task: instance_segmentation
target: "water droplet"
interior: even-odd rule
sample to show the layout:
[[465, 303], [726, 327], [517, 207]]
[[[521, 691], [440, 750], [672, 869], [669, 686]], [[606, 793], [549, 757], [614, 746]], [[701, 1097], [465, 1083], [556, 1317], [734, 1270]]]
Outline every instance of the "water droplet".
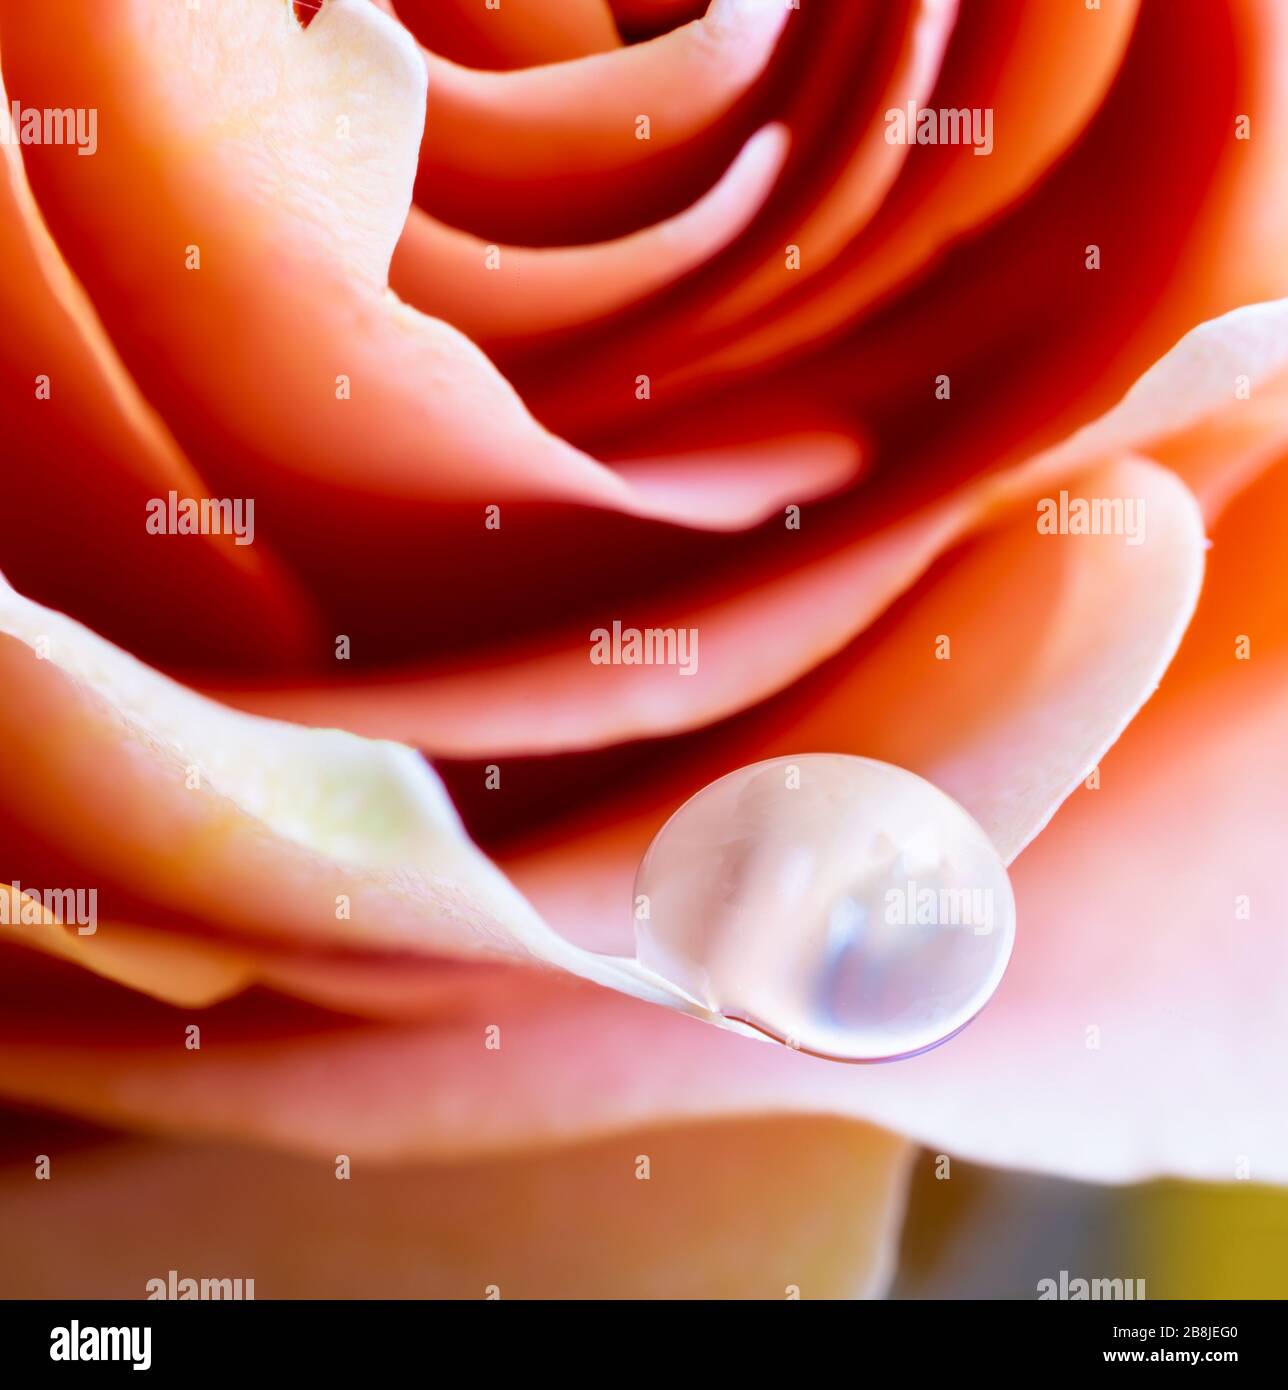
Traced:
[[850, 1061], [893, 1060], [923, 1051], [949, 1039], [975, 1016], [996, 991], [1011, 955], [1015, 922], [1014, 900], [1005, 867], [984, 830], [951, 798], [917, 775], [877, 760], [834, 754], [808, 754], [756, 763], [717, 779], [688, 800], [659, 830], [637, 870], [635, 898], [647, 902], [647, 915], [636, 914], [638, 960], [708, 1007], [809, 1052]]

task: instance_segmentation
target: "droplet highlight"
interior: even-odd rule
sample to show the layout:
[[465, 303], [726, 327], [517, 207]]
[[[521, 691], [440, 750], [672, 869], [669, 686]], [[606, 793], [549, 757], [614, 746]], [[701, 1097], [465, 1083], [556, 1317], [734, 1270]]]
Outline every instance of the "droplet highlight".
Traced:
[[660, 829], [641, 862], [635, 882], [637, 954], [640, 962], [710, 1009], [806, 1051], [846, 1061], [885, 1061], [914, 1055], [948, 1040], [975, 1017], [997, 990], [1011, 955], [1015, 924], [1014, 899], [1005, 866], [986, 833], [961, 806], [925, 779], [892, 764], [840, 754], [804, 754], [756, 763], [723, 776], [694, 795]]

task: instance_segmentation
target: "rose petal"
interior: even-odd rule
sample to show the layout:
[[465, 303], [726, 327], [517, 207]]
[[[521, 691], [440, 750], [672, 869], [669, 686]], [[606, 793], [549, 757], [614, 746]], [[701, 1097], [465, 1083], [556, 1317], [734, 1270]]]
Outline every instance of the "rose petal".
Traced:
[[[963, 1118], [959, 1076], [941, 1086], [933, 1058], [961, 1052], [962, 1042], [894, 1068], [847, 1069], [749, 1042], [616, 995], [571, 983], [562, 994], [519, 992], [503, 999], [482, 986], [469, 1016], [424, 1028], [329, 1023], [283, 1038], [267, 1018], [225, 1023], [226, 1036], [193, 1067], [173, 1041], [173, 1025], [158, 1017], [143, 1037], [96, 1034], [95, 1047], [83, 1050], [52, 1024], [35, 1037], [30, 1022], [0, 1045], [0, 1088], [18, 1100], [36, 1099], [105, 1119], [179, 1133], [234, 1134], [324, 1151], [360, 1129], [371, 1152], [388, 1156], [476, 1152], [541, 1139], [560, 1140], [708, 1110], [829, 1109], [867, 1115], [978, 1157], [983, 1138]], [[1128, 547], [1122, 537], [1040, 536], [1028, 507], [995, 536], [979, 541], [943, 584], [929, 587], [899, 627], [924, 648], [922, 680], [909, 685], [907, 654], [882, 642], [839, 684], [778, 713], [753, 738], [756, 756], [817, 747], [888, 757], [943, 783], [979, 816], [1009, 854], [1028, 839], [1152, 689], [1193, 601], [1202, 552], [1202, 531], [1192, 499], [1166, 470], [1130, 461], [1088, 476], [1087, 492], [1144, 496], [1149, 520], [1145, 543]], [[611, 927], [625, 921], [635, 858], [668, 809], [664, 804], [571, 840], [569, 848], [512, 860], [511, 871], [564, 932], [612, 948]], [[1026, 630], [1014, 604], [1021, 596], [1035, 623], [1046, 622], [1041, 659], [999, 648], [999, 637]], [[952, 633], [953, 660], [934, 661], [935, 633]], [[685, 772], [696, 783], [724, 770], [692, 763]], [[1000, 629], [988, 604], [1006, 604], [1011, 626]], [[499, 1052], [485, 1046], [489, 1023], [507, 1040]], [[617, 988], [645, 991], [625, 973]]]
[[[225, 1148], [114, 1142], [65, 1153], [34, 1119], [23, 1127], [28, 1151], [49, 1153], [53, 1178], [39, 1203], [31, 1199], [31, 1166], [26, 1157], [0, 1170], [0, 1210], [9, 1258], [0, 1270], [0, 1296], [143, 1299], [151, 1279], [253, 1278], [255, 1298], [486, 1298], [492, 1286], [501, 1298], [788, 1298], [849, 1298], [880, 1295], [891, 1277], [911, 1149], [897, 1138], [864, 1126], [826, 1121], [764, 1120], [642, 1132], [587, 1146], [467, 1166], [374, 1167], [355, 1158], [348, 1181], [337, 1181], [335, 1163]], [[648, 1180], [638, 1180], [641, 1155], [649, 1159]]]
[[476, 68], [505, 69], [560, 62], [619, 47], [621, 42], [606, 0], [562, 0], [554, 7], [545, 0], [506, 0], [505, 5], [489, 8], [472, 0], [398, 0], [388, 6], [422, 43], [444, 58]]
[[[332, 731], [309, 730], [235, 713], [168, 680], [73, 622], [0, 586], [0, 729], [12, 756], [0, 769], [0, 806], [32, 835], [51, 834], [89, 881], [60, 887], [96, 888], [106, 880], [127, 897], [205, 924], [258, 938], [472, 960], [539, 961], [708, 1018], [708, 1012], [637, 964], [589, 954], [553, 932], [468, 839], [438, 778], [412, 749]], [[116, 914], [111, 901], [101, 904], [106, 918]]]
[[[739, 592], [693, 596], [628, 620], [636, 624], [698, 629], [699, 665], [695, 676], [683, 678], [672, 668], [592, 666], [586, 628], [543, 647], [494, 648], [483, 662], [405, 670], [356, 683], [221, 690], [221, 697], [249, 710], [408, 741], [445, 757], [487, 757], [596, 747], [639, 737], [678, 733], [727, 716], [781, 690], [852, 641], [939, 556], [998, 509], [1037, 487], [1057, 490], [1098, 459], [1155, 445], [1207, 491], [1234, 485], [1252, 466], [1228, 446], [1191, 466], [1181, 466], [1185, 441], [1205, 422], [1275, 420], [1281, 408], [1279, 378], [1288, 368], [1288, 299], [1238, 309], [1187, 334], [1102, 417], [1020, 467], [972, 485], [907, 519], [785, 572], [743, 576]], [[770, 626], [779, 634], [773, 645], [756, 640]], [[1263, 454], [1254, 435], [1249, 445], [1255, 461]], [[1249, 400], [1235, 400], [1243, 377]]]
[[[681, 162], [702, 168], [714, 159], [721, 168], [750, 132], [724, 121], [764, 71], [792, 12], [777, 0], [713, 0], [703, 17], [651, 42], [565, 63], [509, 73], [490, 73], [464, 69], [426, 52], [429, 79], [424, 137], [417, 180], [417, 203], [442, 220], [486, 239], [534, 245], [564, 245], [605, 240], [659, 219], [658, 204], [681, 197], [681, 207], [699, 192]], [[644, 115], [650, 120], [649, 139], [637, 138], [637, 120]]]
[[[1151, 694], [1179, 643], [1197, 598], [1203, 555], [1203, 527], [1192, 497], [1170, 472], [1143, 461], [1127, 460], [1081, 476], [1071, 487], [1077, 497], [1142, 498], [1146, 523], [1143, 543], [1129, 546], [1123, 536], [1040, 535], [1032, 498], [1000, 529], [979, 539], [906, 603], [884, 633], [827, 671], [683, 761], [682, 785], [663, 783], [611, 806], [597, 805], [593, 825], [569, 827], [567, 841], [504, 859], [508, 872], [550, 921], [600, 949], [623, 948], [617, 903], [628, 901], [633, 873], [653, 833], [690, 793], [738, 764], [738, 747], [752, 748], [756, 759], [818, 750], [876, 757], [915, 770], [952, 794], [980, 821], [1008, 861], [1037, 833]], [[949, 638], [948, 660], [935, 656], [942, 637]]]
[[[84, 968], [103, 978], [182, 1007], [204, 1008], [238, 993], [252, 983], [256, 975], [251, 959], [227, 948], [115, 922], [93, 924], [94, 932], [86, 935], [59, 922], [39, 900], [15, 890], [12, 884], [0, 884], [5, 906], [0, 913], [0, 945], [39, 951]], [[24, 914], [36, 914], [39, 920], [34, 923], [24, 920]]]
[[[850, 172], [809, 215], [800, 231], [802, 279], [828, 268], [842, 248], [847, 252], [845, 275], [830, 284], [826, 296], [798, 306], [769, 330], [764, 339], [771, 353], [853, 319], [958, 236], [981, 225], [1016, 198], [1027, 193], [1096, 112], [1120, 64], [1139, 11], [1138, 0], [1118, 0], [1093, 13], [1082, 7], [1026, 6], [1013, 13], [978, 8], [961, 17], [959, 42], [970, 56], [945, 75], [942, 103], [931, 89], [940, 72], [947, 37], [957, 19], [956, 5], [922, 4], [917, 21], [909, 26], [910, 49], [907, 69], [882, 103]], [[889, 110], [906, 111], [909, 100], [917, 107], [987, 108], [993, 121], [994, 143], [988, 157], [977, 157], [973, 144], [892, 146], [887, 140]], [[712, 327], [733, 323], [784, 289], [784, 276], [758, 276], [739, 285], [705, 320]], [[877, 205], [863, 198], [873, 162], [893, 149], [911, 157], [892, 164], [877, 190], [891, 197], [855, 254], [853, 240]], [[754, 338], [739, 341], [722, 360], [741, 363], [755, 359], [761, 350]], [[1006, 61], [997, 66], [980, 57], [989, 43], [1006, 45]], [[846, 194], [859, 210], [843, 216]], [[968, 32], [978, 26], [988, 35], [983, 41]], [[887, 190], [896, 174], [903, 182]]]
[[[0, 280], [0, 315], [7, 327], [0, 339], [0, 399], [4, 404], [7, 435], [1, 448], [8, 515], [32, 521], [7, 528], [5, 566], [53, 603], [76, 598], [105, 630], [137, 638], [140, 649], [237, 666], [247, 642], [298, 657], [314, 621], [308, 605], [263, 546], [253, 553], [227, 536], [201, 536], [179, 547], [145, 533], [146, 501], [175, 490], [182, 496], [206, 496], [205, 486], [125, 369], [82, 287], [71, 275], [33, 201], [18, 144], [6, 141], [0, 151], [0, 256], [6, 269]], [[245, 624], [231, 641], [217, 619], [232, 606], [245, 612]], [[46, 529], [34, 520], [57, 514], [60, 545], [51, 548]], [[109, 592], [98, 580], [86, 586], [84, 574], [110, 567], [114, 582]], [[150, 600], [159, 588], [175, 599], [175, 609], [160, 607]], [[9, 96], [0, 82], [0, 104], [8, 112]], [[148, 619], [131, 621], [130, 614], [145, 612]], [[47, 398], [37, 391], [46, 378]]]
[[390, 271], [394, 290], [421, 311], [443, 318], [486, 347], [492, 341], [575, 327], [615, 311], [658, 290], [703, 263], [739, 235], [760, 208], [781, 169], [787, 151], [788, 135], [782, 126], [766, 126], [747, 143], [720, 181], [691, 207], [664, 222], [608, 243], [560, 249], [497, 247], [438, 222], [414, 207]]
[[[122, 872], [142, 879], [146, 899], [209, 922], [238, 924], [274, 937], [302, 936], [361, 945], [378, 937], [430, 952], [454, 938], [465, 951], [504, 949], [505, 933], [494, 934], [495, 918], [533, 915], [467, 840], [437, 778], [411, 749], [236, 715], [163, 677], [63, 616], [29, 602], [0, 584], [0, 665], [6, 674], [0, 716], [10, 754], [0, 772], [0, 798], [16, 819], [55, 838], [78, 863], [114, 882]], [[353, 917], [337, 919], [337, 892], [350, 896]]]
[[[683, 494], [640, 493], [602, 464], [543, 430], [493, 364], [461, 333], [398, 302], [385, 288], [386, 269], [405, 219], [423, 111], [424, 67], [410, 35], [365, 0], [330, 0], [305, 31], [282, 9], [244, 0], [223, 0], [217, 14], [136, 4], [108, 16], [95, 8], [0, 11], [7, 75], [26, 104], [43, 104], [44, 86], [58, 87], [60, 104], [79, 94], [114, 131], [92, 160], [60, 159], [41, 146], [25, 152], [43, 207], [86, 282], [130, 368], [214, 486], [257, 499], [257, 528], [279, 539], [295, 533], [301, 475], [309, 480], [315, 504], [347, 530], [354, 492], [423, 503], [557, 502], [604, 508], [696, 526], [728, 527], [731, 508], [715, 493], [711, 512], [696, 511]], [[174, 108], [175, 118], [158, 141], [155, 112]], [[184, 249], [202, 248], [201, 270], [184, 269]], [[248, 93], [243, 78], [252, 51], [259, 84]], [[143, 228], [133, 211], [141, 199], [151, 211]], [[316, 552], [316, 515], [306, 548]]]

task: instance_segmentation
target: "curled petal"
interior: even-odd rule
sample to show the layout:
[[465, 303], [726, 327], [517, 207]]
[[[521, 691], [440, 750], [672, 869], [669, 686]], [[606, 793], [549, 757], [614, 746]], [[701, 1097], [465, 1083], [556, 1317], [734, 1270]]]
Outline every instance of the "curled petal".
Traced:
[[749, 141], [719, 183], [690, 208], [663, 223], [602, 245], [555, 249], [491, 246], [468, 234], [449, 228], [414, 208], [392, 265], [392, 284], [402, 297], [423, 311], [446, 320], [482, 343], [578, 326], [607, 315], [658, 290], [704, 262], [738, 236], [759, 209], [781, 169], [788, 145], [785, 128], [768, 126]]
[[[488, 73], [461, 68], [427, 52], [428, 94], [416, 200], [441, 220], [491, 240], [551, 245], [603, 240], [627, 231], [615, 209], [653, 206], [687, 184], [681, 164], [694, 162], [695, 145], [723, 155], [738, 130], [721, 131], [721, 124], [764, 71], [791, 12], [776, 0], [713, 0], [703, 17], [651, 42], [566, 63], [510, 73]], [[642, 118], [648, 119], [648, 139], [637, 136]]]

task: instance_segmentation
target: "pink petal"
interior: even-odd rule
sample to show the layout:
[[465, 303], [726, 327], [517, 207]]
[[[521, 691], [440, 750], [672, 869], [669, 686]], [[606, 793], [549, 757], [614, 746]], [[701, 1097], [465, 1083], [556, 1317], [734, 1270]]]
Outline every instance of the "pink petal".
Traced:
[[[112, 1142], [67, 1151], [33, 1119], [23, 1127], [25, 1149], [50, 1154], [53, 1179], [33, 1203], [28, 1158], [0, 1169], [0, 1216], [10, 1257], [0, 1269], [0, 1296], [142, 1299], [152, 1278], [252, 1278], [254, 1298], [487, 1298], [490, 1286], [502, 1300], [532, 1298], [849, 1298], [880, 1295], [892, 1273], [911, 1148], [869, 1127], [826, 1121], [759, 1120], [625, 1134], [597, 1144], [470, 1165], [375, 1166], [355, 1158], [349, 1180], [337, 1181], [334, 1155], [315, 1160], [225, 1147]], [[648, 1180], [637, 1179], [641, 1156], [649, 1160]]]

